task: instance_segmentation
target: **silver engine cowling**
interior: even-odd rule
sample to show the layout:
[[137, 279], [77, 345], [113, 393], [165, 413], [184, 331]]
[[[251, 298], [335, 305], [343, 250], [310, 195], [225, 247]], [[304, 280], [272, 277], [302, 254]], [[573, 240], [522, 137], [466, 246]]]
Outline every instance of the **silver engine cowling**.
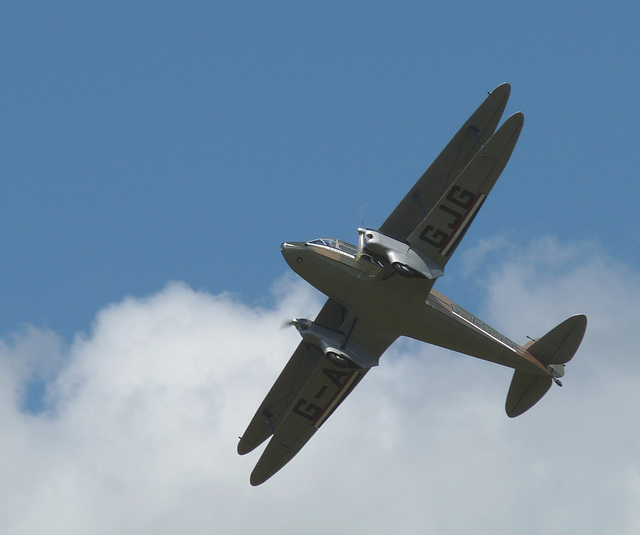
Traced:
[[406, 277], [423, 277], [429, 279], [436, 279], [444, 274], [443, 269], [423, 253], [412, 248], [407, 244], [374, 230], [358, 228], [360, 253], [369, 253], [374, 256], [381, 257], [387, 261], [397, 272]]

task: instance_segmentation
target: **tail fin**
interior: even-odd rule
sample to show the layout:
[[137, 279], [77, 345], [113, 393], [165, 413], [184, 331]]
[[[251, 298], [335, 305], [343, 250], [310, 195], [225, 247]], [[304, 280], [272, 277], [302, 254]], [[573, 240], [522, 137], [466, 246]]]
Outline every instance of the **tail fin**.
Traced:
[[554, 375], [550, 376], [537, 375], [522, 371], [516, 370], [513, 377], [506, 401], [506, 412], [509, 417], [515, 417], [523, 413], [537, 403], [550, 388], [553, 378], [563, 376], [564, 364], [571, 360], [578, 348], [586, 331], [587, 319], [585, 315], [576, 315], [564, 321], [527, 348], [529, 352], [541, 362], [553, 369]]

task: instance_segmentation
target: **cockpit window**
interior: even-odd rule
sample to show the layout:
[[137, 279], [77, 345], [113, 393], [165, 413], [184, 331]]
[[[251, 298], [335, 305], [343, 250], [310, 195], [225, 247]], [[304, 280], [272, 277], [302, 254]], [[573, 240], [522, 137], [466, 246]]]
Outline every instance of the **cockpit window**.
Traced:
[[358, 256], [358, 250], [356, 246], [347, 243], [337, 239], [333, 238], [323, 238], [319, 239], [315, 239], [311, 241], [307, 242], [307, 244], [312, 245], [318, 245], [328, 247], [339, 251], [355, 258]]
[[338, 249], [354, 256], [358, 256], [358, 248], [348, 243], [337, 240], [336, 239]]
[[322, 245], [333, 248], [336, 248], [336, 239], [327, 238], [324, 238], [320, 239], [316, 239], [306, 243], [316, 245]]

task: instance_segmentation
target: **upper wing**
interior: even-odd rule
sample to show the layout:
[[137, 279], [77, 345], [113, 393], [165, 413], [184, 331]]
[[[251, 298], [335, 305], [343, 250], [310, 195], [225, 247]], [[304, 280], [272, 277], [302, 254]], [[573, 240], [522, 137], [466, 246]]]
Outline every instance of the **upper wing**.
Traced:
[[[247, 453], [273, 435], [252, 473], [250, 480], [252, 485], [259, 485], [278, 471], [297, 453], [355, 387], [368, 370], [355, 367], [344, 367], [332, 361], [318, 348], [303, 341], [299, 345], [258, 410], [240, 440], [237, 451], [241, 454]], [[377, 359], [392, 342], [393, 338], [385, 338], [382, 331], [359, 319], [349, 315], [346, 309], [330, 298], [314, 322], [330, 329], [351, 333], [349, 339], [357, 343]]]
[[451, 184], [487, 140], [492, 136], [499, 122], [506, 105], [510, 92], [510, 85], [505, 83], [495, 89], [464, 124], [440, 154], [381, 226], [379, 231], [398, 240], [404, 241], [431, 210]]
[[429, 213], [416, 227], [405, 240], [411, 247], [424, 253], [439, 266], [443, 268], [461, 240], [508, 161], [517, 141], [523, 125], [524, 117], [522, 113], [517, 113], [510, 117], [476, 154], [464, 169], [455, 179]]

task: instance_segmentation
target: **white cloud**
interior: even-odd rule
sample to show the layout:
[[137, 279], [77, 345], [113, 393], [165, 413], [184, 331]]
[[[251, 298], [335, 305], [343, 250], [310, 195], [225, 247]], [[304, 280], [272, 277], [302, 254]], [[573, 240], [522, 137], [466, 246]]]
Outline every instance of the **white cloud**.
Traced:
[[[30, 328], [0, 344], [0, 408], [3, 430], [0, 446], [0, 532], [9, 534], [74, 533], [116, 534], [223, 533], [471, 533], [628, 533], [640, 530], [640, 476], [638, 418], [640, 368], [635, 357], [637, 314], [640, 304], [640, 276], [589, 245], [561, 244], [549, 239], [516, 249], [501, 245], [508, 260], [494, 267], [485, 282], [487, 320], [520, 342], [526, 334], [540, 335], [570, 314], [586, 312], [591, 320], [583, 346], [568, 368], [564, 388], [554, 388], [535, 408], [513, 421], [505, 416], [503, 407], [511, 374], [507, 369], [406, 340], [394, 345], [343, 406], [290, 464], [261, 487], [252, 488], [247, 480], [260, 452], [241, 457], [235, 453], [237, 439], [298, 341], [295, 329], [281, 330], [282, 321], [295, 316], [314, 316], [322, 301], [305, 283], [286, 277], [276, 287], [277, 304], [272, 308], [248, 306], [227, 295], [212, 296], [175, 283], [145, 300], [128, 298], [99, 312], [91, 333], [77, 338], [68, 348], [54, 333]], [[36, 415], [23, 411], [24, 384], [35, 377], [47, 381], [46, 410]]]

